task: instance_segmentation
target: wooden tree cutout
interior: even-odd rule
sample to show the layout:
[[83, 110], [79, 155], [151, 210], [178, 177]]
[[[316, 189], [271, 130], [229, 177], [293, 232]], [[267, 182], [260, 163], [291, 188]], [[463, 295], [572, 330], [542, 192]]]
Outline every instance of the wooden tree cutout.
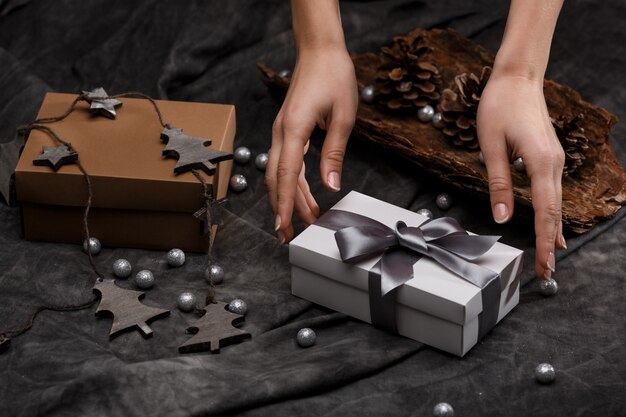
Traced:
[[241, 323], [245, 320], [244, 316], [232, 313], [226, 309], [227, 304], [222, 302], [209, 303], [205, 308], [206, 314], [197, 321], [194, 326], [189, 327], [187, 331], [195, 334], [192, 338], [179, 347], [179, 352], [184, 353], [208, 350], [214, 353], [219, 353], [220, 346], [221, 347], [247, 339], [252, 337], [250, 334], [233, 326]]
[[197, 138], [186, 135], [182, 133], [182, 129], [165, 127], [161, 134], [161, 140], [167, 144], [162, 153], [165, 157], [169, 157], [179, 159], [173, 171], [177, 174], [195, 169], [203, 169], [207, 174], [212, 175], [216, 169], [215, 163], [233, 158], [233, 154], [217, 150], [210, 149], [206, 146], [211, 144], [211, 140], [204, 138]]
[[117, 286], [113, 280], [109, 279], [101, 281], [97, 281], [93, 289], [101, 294], [101, 300], [95, 315], [102, 315], [103, 312], [107, 312], [113, 315], [113, 322], [110, 333], [110, 338], [114, 337], [124, 330], [137, 326], [142, 335], [147, 338], [152, 336], [152, 330], [147, 324], [147, 322], [158, 318], [164, 317], [169, 315], [170, 311], [168, 310], [151, 307], [143, 304], [139, 301], [145, 294], [144, 292], [124, 289]]

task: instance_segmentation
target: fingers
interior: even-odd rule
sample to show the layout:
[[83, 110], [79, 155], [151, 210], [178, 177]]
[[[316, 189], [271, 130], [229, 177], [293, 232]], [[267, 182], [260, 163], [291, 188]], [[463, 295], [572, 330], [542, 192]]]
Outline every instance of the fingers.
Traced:
[[341, 187], [341, 177], [343, 161], [348, 140], [355, 121], [355, 115], [351, 113], [345, 112], [334, 111], [332, 115], [322, 149], [320, 165], [320, 171], [322, 182], [330, 191], [335, 192], [339, 191]]
[[510, 220], [513, 214], [514, 207], [514, 203], [508, 151], [507, 146], [502, 133], [496, 129], [480, 131], [481, 138], [481, 144], [486, 144], [482, 148], [483, 155], [488, 174], [489, 191], [493, 218], [499, 224], [505, 223]]
[[315, 222], [319, 214], [319, 207], [312, 194], [305, 176], [305, 165], [304, 162], [299, 176], [295, 204], [296, 212], [305, 225], [305, 227]]

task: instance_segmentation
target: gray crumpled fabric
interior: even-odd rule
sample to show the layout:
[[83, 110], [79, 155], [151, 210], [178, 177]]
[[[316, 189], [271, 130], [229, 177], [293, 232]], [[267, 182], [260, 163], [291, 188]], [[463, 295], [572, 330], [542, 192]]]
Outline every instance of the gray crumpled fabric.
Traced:
[[[228, 272], [216, 296], [221, 300], [243, 297], [250, 307], [243, 326], [254, 338], [222, 349], [222, 354], [177, 354], [177, 347], [190, 337], [183, 330], [195, 321], [194, 316], [175, 310], [175, 297], [182, 289], [204, 294], [203, 255], [190, 254], [183, 268], [168, 269], [162, 252], [107, 247], [95, 258], [100, 269], [108, 272], [113, 261], [124, 256], [138, 269], [153, 269], [158, 284], [146, 293], [145, 304], [173, 309], [170, 317], [152, 322], [155, 337], [145, 340], [134, 330], [109, 341], [110, 319], [94, 319], [95, 306], [78, 312], [41, 312], [31, 331], [13, 339], [10, 348], [0, 354], [0, 416], [92, 416], [311, 415], [342, 416], [429, 415], [436, 402], [447, 401], [463, 416], [518, 415], [624, 415], [626, 377], [624, 284], [626, 227], [622, 214], [582, 236], [569, 236], [569, 250], [560, 254], [557, 270], [560, 292], [555, 298], [542, 298], [533, 279], [532, 222], [518, 217], [503, 227], [491, 221], [488, 202], [450, 189], [401, 158], [372, 144], [352, 139], [348, 149], [341, 192], [333, 195], [322, 188], [318, 172], [321, 138], [316, 132], [306, 159], [312, 191], [324, 211], [353, 189], [409, 209], [427, 208], [442, 216], [432, 200], [441, 191], [451, 192], [456, 202], [448, 213], [474, 232], [503, 235], [503, 242], [525, 249], [525, 268], [520, 305], [462, 360], [290, 296], [288, 250], [275, 239], [262, 176], [251, 164], [234, 168], [248, 178], [249, 189], [229, 198], [213, 256]], [[162, 99], [234, 103], [237, 107], [238, 131], [236, 144], [249, 146], [255, 155], [270, 147], [271, 125], [280, 105], [261, 82], [255, 63], [261, 61], [277, 68], [291, 68], [294, 58], [288, 1], [183, 2], [146, 0], [141, 2], [60, 0], [53, 3], [37, 0], [0, 15], [0, 180], [7, 184], [20, 143], [15, 141], [15, 126], [33, 118], [46, 91], [75, 92], [102, 85], [108, 92], [140, 91]], [[79, 246], [21, 240], [19, 207], [0, 205], [0, 328], [22, 326], [38, 306], [45, 304], [73, 304], [91, 299], [94, 276]], [[586, 100], [604, 106], [624, 120], [626, 96], [623, 26], [626, 6], [617, 0], [599, 3], [567, 1], [554, 38], [548, 77], [577, 88]], [[509, 5], [492, 0], [434, 2], [395, 0], [342, 2], [342, 17], [349, 48], [356, 52], [375, 50], [395, 36], [417, 27], [453, 27], [496, 52]], [[557, 382], [545, 387], [534, 382], [533, 369], [539, 362], [551, 362], [557, 369]], [[301, 327], [313, 327], [319, 336], [315, 347], [299, 349], [293, 337]], [[620, 123], [614, 130], [611, 140], [621, 162], [626, 162], [625, 127]]]

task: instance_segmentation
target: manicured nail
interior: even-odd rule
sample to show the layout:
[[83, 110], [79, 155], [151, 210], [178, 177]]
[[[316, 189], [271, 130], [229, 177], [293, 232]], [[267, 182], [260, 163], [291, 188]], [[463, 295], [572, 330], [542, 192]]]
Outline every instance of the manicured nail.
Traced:
[[280, 244], [282, 245], [284, 244], [286, 240], [283, 232], [282, 231], [278, 231], [277, 234], [278, 239]]
[[552, 272], [550, 270], [546, 270], [544, 274], [543, 279], [551, 279], [552, 275]]
[[275, 231], [278, 231], [281, 225], [281, 219], [280, 215], [276, 215], [275, 222]]
[[507, 206], [503, 203], [499, 203], [494, 206], [494, 220], [499, 224], [505, 223], [508, 220], [509, 214]]
[[338, 172], [333, 171], [329, 173], [328, 178], [328, 183], [331, 189], [336, 192], [336, 191], [340, 191], [339, 176]]
[[561, 233], [560, 237], [560, 241], [561, 245], [564, 249], [567, 249], [567, 246], [566, 241], [563, 235]]
[[555, 272], [555, 257], [553, 252], [551, 251], [549, 254], [547, 262], [547, 266], [546, 264], [548, 270], [553, 273]]

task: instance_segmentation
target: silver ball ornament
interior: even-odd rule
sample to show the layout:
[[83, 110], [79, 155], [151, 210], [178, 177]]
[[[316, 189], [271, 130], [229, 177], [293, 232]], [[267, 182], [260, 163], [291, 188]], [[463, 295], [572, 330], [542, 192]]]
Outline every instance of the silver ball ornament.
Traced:
[[91, 255], [96, 255], [100, 253], [101, 249], [101, 244], [100, 242], [97, 238], [93, 237], [89, 237], [91, 238], [85, 240], [83, 243], [83, 249], [85, 253], [91, 253]]
[[245, 177], [240, 174], [236, 174], [231, 177], [230, 182], [230, 189], [236, 192], [240, 192], [244, 191], [247, 187], [247, 181]]
[[535, 369], [535, 379], [539, 382], [543, 384], [548, 384], [554, 381], [555, 377], [555, 370], [553, 366], [547, 363], [540, 363]]
[[441, 403], [436, 404], [434, 408], [433, 409], [433, 416], [438, 417], [453, 417], [455, 413], [453, 408], [450, 404], [445, 402], [441, 402]]
[[264, 172], [266, 168], [269, 160], [269, 157], [267, 153], [261, 153], [256, 156], [255, 160], [255, 164], [256, 168]]
[[438, 208], [445, 211], [451, 208], [452, 204], [452, 197], [447, 193], [440, 193], [436, 198], [436, 204]]
[[228, 310], [233, 313], [241, 315], [245, 315], [247, 312], [247, 305], [243, 300], [239, 299], [233, 299], [228, 305]]
[[433, 117], [435, 113], [435, 112], [432, 106], [428, 105], [426, 105], [418, 110], [417, 116], [420, 121], [423, 122], [429, 122]]
[[525, 172], [525, 165], [523, 160], [520, 156], [519, 158], [515, 159], [513, 163], [514, 168], [519, 172]]
[[130, 262], [125, 259], [117, 259], [113, 264], [112, 269], [114, 276], [118, 278], [126, 278], [130, 276], [132, 270], [132, 266]]
[[444, 123], [443, 120], [442, 115], [440, 112], [436, 112], [433, 116], [431, 121], [434, 127], [438, 129], [440, 129], [444, 127]]
[[555, 295], [558, 291], [558, 283], [552, 278], [548, 278], [550, 279], [541, 279], [540, 282], [540, 291], [542, 295], [547, 296], [545, 297]]
[[151, 288], [154, 284], [155, 280], [153, 273], [149, 270], [140, 270], [135, 276], [134, 281], [137, 287], [141, 289], [147, 289]]
[[373, 85], [366, 85], [361, 91], [361, 100], [366, 103], [370, 104], [374, 102], [375, 100], [375, 89]]
[[242, 146], [235, 149], [233, 156], [233, 158], [237, 163], [242, 164], [247, 164], [251, 158], [251, 152], [249, 148], [245, 147]]
[[424, 216], [430, 219], [434, 218], [433, 217], [433, 213], [429, 210], [424, 208], [417, 211], [417, 214]]
[[167, 255], [167, 262], [170, 267], [178, 267], [182, 266], [185, 262], [185, 254], [181, 249], [175, 248], [169, 251]]
[[194, 310], [196, 306], [196, 296], [191, 292], [186, 291], [179, 294], [177, 300], [177, 306], [181, 311], [188, 312]]
[[223, 282], [225, 273], [223, 269], [220, 265], [214, 264], [207, 268], [206, 272], [206, 276], [207, 280], [211, 282], [215, 285], [221, 284]]
[[277, 73], [281, 77], [286, 78], [290, 77], [291, 73], [292, 72], [288, 69], [284, 69]]
[[298, 331], [296, 339], [299, 346], [305, 348], [309, 347], [315, 344], [316, 340], [316, 333], [310, 328], [303, 328]]

